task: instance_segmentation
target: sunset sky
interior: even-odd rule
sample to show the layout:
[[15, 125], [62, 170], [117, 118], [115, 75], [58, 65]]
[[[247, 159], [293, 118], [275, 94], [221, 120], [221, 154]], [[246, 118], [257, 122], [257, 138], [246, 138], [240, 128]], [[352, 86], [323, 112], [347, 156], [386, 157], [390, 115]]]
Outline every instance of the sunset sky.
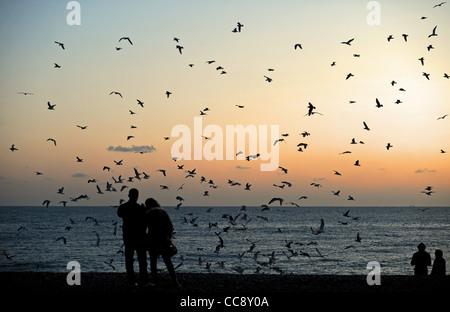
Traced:
[[[176, 195], [185, 198], [183, 205], [263, 205], [275, 196], [305, 206], [389, 206], [448, 206], [450, 201], [450, 116], [438, 119], [450, 113], [450, 79], [443, 76], [450, 73], [450, 2], [434, 8], [441, 1], [371, 1], [379, 6], [379, 24], [368, 23], [377, 10], [366, 1], [80, 1], [80, 25], [68, 25], [67, 1], [16, 1], [0, 2], [0, 134], [0, 205], [41, 205], [44, 200], [51, 200], [50, 206], [62, 207], [61, 201], [68, 201], [67, 206], [86, 205], [118, 205], [120, 199], [127, 199], [128, 188], [135, 187], [141, 191], [141, 201], [153, 196], [165, 206], [177, 205]], [[184, 124], [194, 132], [194, 119], [206, 108], [201, 124], [218, 126], [224, 134], [227, 125], [280, 127], [279, 165], [289, 171], [260, 171], [261, 160], [172, 160], [171, 147], [179, 138], [171, 136], [172, 128]], [[151, 178], [114, 184], [120, 175], [125, 180], [135, 175], [134, 168]], [[309, 101], [320, 114], [307, 115]], [[106, 192], [107, 182], [112, 183], [117, 192]], [[297, 150], [299, 142], [309, 144], [302, 152]], [[432, 185], [431, 197], [421, 192]], [[86, 193], [90, 199], [70, 200]], [[233, 32], [238, 22], [242, 24], [241, 32]], [[200, 179], [213, 180], [216, 189]], [[228, 179], [241, 183], [235, 186], [228, 184]], [[282, 180], [292, 184], [281, 189]], [[185, 177], [195, 168], [196, 176]], [[245, 183], [251, 183], [251, 190], [245, 190]], [[377, 109], [376, 98], [384, 106]], [[56, 107], [49, 111], [47, 101]], [[364, 129], [363, 122], [367, 123], [371, 131]], [[435, 26], [437, 36], [430, 36]], [[97, 194], [97, 184], [104, 194]], [[133, 44], [126, 41], [121, 37], [129, 37]], [[350, 45], [340, 43], [353, 39]], [[64, 43], [63, 50], [55, 41]], [[181, 55], [176, 45], [183, 46]], [[275, 143], [267, 141], [267, 149]], [[358, 144], [349, 144], [354, 137]], [[306, 130], [310, 136], [299, 135]], [[302, 48], [293, 49], [298, 42]], [[63, 194], [56, 194], [64, 186]]]

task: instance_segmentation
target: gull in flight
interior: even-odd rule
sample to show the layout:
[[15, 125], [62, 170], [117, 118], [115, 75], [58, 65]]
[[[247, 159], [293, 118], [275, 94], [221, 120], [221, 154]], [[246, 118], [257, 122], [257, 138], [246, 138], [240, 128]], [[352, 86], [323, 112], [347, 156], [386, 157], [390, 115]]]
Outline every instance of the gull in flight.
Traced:
[[57, 44], [64, 50], [65, 49], [64, 44], [60, 42], [57, 41], [53, 42]]
[[61, 240], [63, 240], [63, 243], [66, 244], [67, 244], [67, 239], [64, 237], [63, 236], [59, 237], [59, 238], [55, 240], [55, 242]]
[[312, 232], [312, 234], [317, 235], [324, 232], [324, 221], [321, 217], [320, 223], [320, 227], [319, 228], [315, 230], [311, 227], [310, 228]]
[[274, 202], [277, 201], [279, 201], [280, 205], [281, 206], [282, 206], [284, 199], [282, 198], [277, 198], [276, 197], [272, 198], [269, 202], [269, 205]]
[[121, 40], [127, 40], [132, 46], [133, 44], [129, 37], [123, 37], [119, 39], [119, 43]]
[[446, 114], [442, 116], [437, 118], [437, 120], [443, 119], [449, 115], [447, 114]]
[[383, 107], [383, 106], [379, 101], [377, 97], [376, 100], [376, 107], [379, 108]]
[[119, 92], [113, 91], [109, 93], [111, 94], [109, 95], [115, 94], [119, 95], [122, 99], [123, 98], [121, 93]]
[[48, 138], [47, 141], [52, 141], [56, 147], [56, 140], [52, 139], [53, 138]]
[[10, 150], [14, 152], [15, 150], [19, 150], [15, 147], [15, 144], [12, 144], [11, 148], [10, 146]]
[[367, 126], [366, 122], [363, 121], [364, 129], [365, 130], [371, 131], [369, 130], [371, 129]]
[[19, 92], [16, 94], [30, 95], [34, 95], [34, 93], [28, 92]]
[[48, 107], [48, 110], [54, 110], [54, 109], [56, 105], [57, 104], [51, 105], [50, 102], [47, 103]]
[[428, 35], [428, 38], [435, 36], [437, 36], [436, 31], [437, 26], [435, 26], [432, 31], [432, 34]]
[[341, 42], [341, 44], [345, 44], [351, 46], [352, 41], [355, 39], [354, 38], [350, 39], [351, 40]]

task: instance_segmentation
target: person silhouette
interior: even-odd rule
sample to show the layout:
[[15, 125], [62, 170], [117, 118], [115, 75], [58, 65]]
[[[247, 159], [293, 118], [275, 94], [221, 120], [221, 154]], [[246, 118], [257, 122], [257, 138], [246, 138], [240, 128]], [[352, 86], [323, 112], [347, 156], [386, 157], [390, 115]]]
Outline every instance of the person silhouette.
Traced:
[[425, 251], [426, 247], [424, 243], [419, 243], [417, 247], [418, 248], [418, 252], [414, 253], [411, 261], [411, 265], [415, 266], [414, 269], [414, 275], [428, 275], [428, 270], [427, 266], [431, 266], [431, 258], [429, 253]]
[[175, 287], [180, 288], [181, 286], [176, 278], [174, 266], [171, 260], [170, 247], [172, 243], [172, 238], [174, 227], [168, 214], [154, 198], [148, 198], [145, 202], [145, 221], [147, 229], [147, 247], [150, 257], [150, 263], [152, 278], [155, 285], [158, 285], [157, 262], [159, 255], [161, 255], [165, 263], [172, 282]]
[[431, 275], [445, 275], [446, 273], [446, 262], [444, 258], [443, 259], [443, 254], [442, 250], [437, 249], [435, 252], [435, 260], [433, 261], [433, 265], [431, 273]]
[[118, 216], [123, 219], [122, 231], [125, 250], [125, 264], [128, 282], [130, 287], [136, 286], [136, 279], [134, 269], [134, 256], [135, 250], [137, 255], [139, 267], [139, 285], [143, 285], [148, 284], [149, 280], [145, 247], [145, 224], [143, 220], [144, 212], [144, 207], [137, 203], [139, 192], [136, 188], [130, 189], [128, 194], [129, 200], [125, 203], [119, 206], [117, 212]]

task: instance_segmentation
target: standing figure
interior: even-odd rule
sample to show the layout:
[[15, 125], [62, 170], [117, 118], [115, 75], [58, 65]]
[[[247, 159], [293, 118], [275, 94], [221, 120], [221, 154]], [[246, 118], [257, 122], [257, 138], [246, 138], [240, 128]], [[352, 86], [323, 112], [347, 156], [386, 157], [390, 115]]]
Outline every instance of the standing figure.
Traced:
[[418, 252], [414, 253], [411, 261], [411, 265], [415, 266], [414, 269], [414, 275], [428, 275], [428, 270], [427, 266], [431, 266], [431, 258], [429, 253], [425, 251], [426, 247], [424, 243], [420, 243], [417, 247], [418, 248]]
[[161, 255], [165, 263], [174, 287], [180, 288], [181, 286], [178, 282], [175, 273], [174, 267], [170, 258], [177, 252], [172, 242], [172, 236], [174, 228], [170, 218], [168, 214], [155, 199], [150, 198], [145, 201], [145, 222], [148, 230], [147, 235], [147, 246], [150, 256], [150, 264], [153, 281], [157, 286], [158, 282], [157, 265], [158, 256]]
[[125, 263], [128, 282], [130, 286], [136, 286], [136, 279], [134, 269], [134, 256], [135, 250], [137, 255], [139, 267], [139, 284], [142, 285], [147, 284], [149, 280], [147, 269], [147, 264], [145, 246], [145, 224], [143, 219], [144, 215], [144, 207], [137, 203], [139, 192], [136, 188], [130, 189], [128, 194], [129, 200], [125, 203], [119, 206], [117, 213], [123, 220], [123, 226], [122, 226], [124, 246], [125, 246]]

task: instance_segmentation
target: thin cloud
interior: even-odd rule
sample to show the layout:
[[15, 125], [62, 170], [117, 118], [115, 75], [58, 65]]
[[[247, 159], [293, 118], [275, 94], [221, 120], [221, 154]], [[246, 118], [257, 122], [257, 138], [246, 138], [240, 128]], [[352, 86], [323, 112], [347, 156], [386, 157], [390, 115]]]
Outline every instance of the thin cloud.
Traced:
[[433, 169], [430, 170], [426, 168], [424, 169], [419, 169], [414, 172], [414, 173], [418, 174], [423, 173], [433, 173], [437, 171]]
[[115, 147], [114, 146], [110, 146], [106, 149], [109, 151], [118, 152], [132, 152], [149, 153], [154, 152], [157, 150], [156, 149], [153, 145], [149, 146], [147, 145], [137, 146], [133, 145], [130, 147], [124, 147], [120, 145]]
[[90, 177], [86, 174], [82, 173], [76, 173], [72, 174], [72, 177], [75, 178], [85, 178]]

